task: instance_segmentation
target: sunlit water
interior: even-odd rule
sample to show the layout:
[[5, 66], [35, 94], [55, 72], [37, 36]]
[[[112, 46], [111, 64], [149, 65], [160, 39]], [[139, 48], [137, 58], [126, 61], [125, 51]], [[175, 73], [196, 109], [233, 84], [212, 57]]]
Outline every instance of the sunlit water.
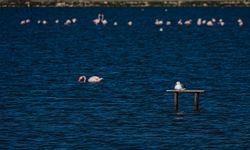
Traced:
[[[0, 79], [0, 149], [164, 149], [203, 149], [207, 148], [226, 149], [247, 149], [250, 145], [250, 96], [249, 92], [250, 72], [250, 8], [169, 8], [166, 13], [164, 8], [145, 8], [143, 12], [140, 8], [35, 8], [31, 9], [23, 8], [0, 8], [0, 70], [1, 74]], [[173, 113], [173, 95], [164, 91], [173, 88], [176, 81], [186, 83], [189, 89], [203, 89], [209, 92], [200, 95], [200, 113], [193, 113], [193, 95], [187, 94], [180, 95], [179, 108], [179, 113]], [[225, 27], [216, 26], [211, 27], [191, 25], [190, 27], [180, 27], [175, 24], [178, 19], [196, 19], [200, 17], [207, 19], [214, 17], [224, 19]], [[92, 76], [97, 75], [104, 78], [103, 82], [96, 84], [81, 84], [76, 81], [80, 75]], [[95, 26], [92, 22], [99, 12], [103, 12], [110, 23], [106, 26]], [[164, 26], [162, 33], [154, 24], [155, 18], [175, 21], [173, 26], [168, 27]], [[56, 25], [52, 22], [56, 19], [65, 20], [76, 16], [79, 23], [66, 27], [61, 24]], [[20, 19], [31, 18], [31, 24], [24, 26], [19, 25]], [[37, 19], [46, 19], [50, 22], [45, 26], [36, 24]], [[236, 21], [239, 17], [243, 19], [245, 24], [244, 28], [239, 28]], [[133, 21], [133, 27], [126, 26], [129, 20]], [[113, 21], [117, 21], [119, 25], [115, 27], [111, 25]]]

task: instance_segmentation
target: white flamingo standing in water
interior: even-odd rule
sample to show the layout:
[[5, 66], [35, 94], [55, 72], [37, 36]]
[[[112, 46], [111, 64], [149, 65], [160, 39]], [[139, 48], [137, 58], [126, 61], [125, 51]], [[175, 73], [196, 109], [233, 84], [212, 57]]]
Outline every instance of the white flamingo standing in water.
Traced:
[[199, 18], [197, 20], [197, 25], [200, 26], [201, 26], [202, 22], [202, 20], [203, 19]]
[[100, 15], [102, 16], [101, 21], [103, 25], [105, 25], [109, 22], [105, 19], [104, 18], [104, 14]]
[[59, 19], [56, 19], [55, 22], [57, 24], [60, 22]]
[[98, 14], [98, 18], [94, 19], [93, 21], [95, 25], [98, 25], [101, 21], [101, 14]]
[[43, 20], [42, 23], [44, 25], [48, 24], [48, 21], [47, 20]]
[[158, 19], [155, 20], [155, 25], [158, 26], [163, 25], [163, 21]]
[[116, 21], [112, 24], [115, 26], [118, 26], [118, 23]]
[[242, 19], [240, 17], [237, 21], [239, 26], [242, 27], [244, 24]]
[[87, 77], [85, 76], [80, 76], [78, 80], [78, 82], [83, 83], [89, 82], [90, 83], [97, 83], [102, 81], [103, 79], [103, 78], [96, 76], [92, 76], [87, 79]]
[[131, 22], [130, 20], [128, 23], [128, 26], [132, 26], [133, 24], [132, 20]]
[[167, 21], [166, 24], [168, 26], [170, 26], [171, 25], [171, 21]]
[[26, 23], [25, 19], [24, 21], [23, 19], [20, 23], [20, 25], [25, 25]]
[[30, 19], [26, 19], [25, 21], [27, 25], [28, 24], [30, 23]]
[[68, 19], [64, 22], [64, 26], [68, 26], [71, 25], [72, 21], [69, 19]]

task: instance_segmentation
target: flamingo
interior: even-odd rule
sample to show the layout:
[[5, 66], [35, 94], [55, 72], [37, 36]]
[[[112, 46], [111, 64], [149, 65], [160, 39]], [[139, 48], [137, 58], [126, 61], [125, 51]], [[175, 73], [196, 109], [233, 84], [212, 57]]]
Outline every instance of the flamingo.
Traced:
[[116, 26], [119, 24], [116, 22], [114, 22], [113, 25]]
[[207, 23], [207, 26], [213, 26], [214, 25], [212, 21], [210, 19]]
[[59, 23], [59, 19], [56, 19], [55, 22], [57, 25]]
[[156, 19], [155, 21], [155, 25], [159, 26], [163, 24], [163, 21], [161, 20]]
[[78, 82], [79, 82], [83, 83], [81, 82], [86, 83], [86, 82], [93, 83], [97, 83], [102, 81], [103, 79], [103, 78], [96, 76], [92, 76], [87, 79], [87, 77], [85, 76], [80, 76], [78, 80]]
[[39, 20], [38, 19], [37, 24], [41, 24], [41, 20]]
[[93, 21], [95, 25], [98, 25], [101, 21], [101, 14], [98, 14], [98, 18], [94, 19]]
[[183, 23], [187, 26], [190, 26], [192, 21], [190, 18], [189, 20], [187, 20]]
[[20, 23], [20, 25], [25, 25], [26, 21], [24, 20], [23, 19]]
[[105, 19], [104, 18], [104, 14], [100, 15], [102, 16], [101, 21], [102, 24], [105, 25], [109, 22]]
[[72, 23], [70, 19], [68, 19], [64, 22], [64, 26], [68, 26]]
[[42, 22], [45, 26], [48, 22], [46, 20], [43, 20]]
[[167, 21], [166, 24], [168, 26], [170, 26], [171, 25], [171, 21]]
[[178, 22], [178, 25], [183, 25], [182, 20], [181, 18]]
[[132, 20], [131, 22], [130, 20], [128, 23], [128, 26], [132, 26], [133, 24]]
[[225, 23], [224, 23], [223, 19], [219, 19], [219, 23], [218, 24], [222, 26], [224, 26]]
[[76, 23], [77, 21], [76, 17], [75, 19], [74, 17], [72, 20], [72, 23]]
[[207, 21], [206, 20], [202, 20], [202, 24], [206, 24]]
[[166, 24], [168, 26], [169, 26], [173, 23], [171, 21], [167, 21]]
[[242, 19], [240, 17], [237, 21], [239, 26], [242, 27], [244, 24]]
[[199, 26], [202, 24], [202, 19], [200, 18], [198, 18], [197, 23], [198, 27]]

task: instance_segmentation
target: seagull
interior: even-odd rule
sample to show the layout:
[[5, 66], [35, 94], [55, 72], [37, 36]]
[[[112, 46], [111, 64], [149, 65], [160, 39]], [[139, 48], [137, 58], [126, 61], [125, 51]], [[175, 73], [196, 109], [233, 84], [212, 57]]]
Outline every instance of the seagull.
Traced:
[[184, 85], [179, 82], [181, 81], [177, 81], [175, 86], [175, 90], [185, 90]]

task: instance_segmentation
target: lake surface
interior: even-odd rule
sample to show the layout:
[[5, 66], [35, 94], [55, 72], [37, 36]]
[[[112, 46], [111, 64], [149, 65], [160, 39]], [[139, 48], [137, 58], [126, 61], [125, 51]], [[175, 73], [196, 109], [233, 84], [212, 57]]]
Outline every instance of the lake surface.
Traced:
[[[246, 149], [250, 147], [250, 91], [250, 8], [168, 8], [166, 13], [165, 8], [138, 8], [0, 8], [0, 73], [0, 149], [205, 149], [209, 148], [218, 149]], [[174, 87], [176, 80], [186, 84], [188, 89], [203, 89], [209, 92], [200, 95], [200, 111], [195, 114], [193, 106], [193, 95], [181, 93], [179, 103], [179, 113], [173, 113], [173, 95], [165, 91]], [[194, 24], [189, 27], [183, 26], [177, 26], [176, 21], [180, 19], [193, 19], [195, 24], [198, 17], [206, 19], [221, 18], [226, 22], [224, 27], [217, 26], [211, 27], [204, 26], [199, 27]], [[79, 75], [91, 76], [96, 75], [104, 78], [103, 82], [96, 84], [87, 83], [83, 84], [77, 82]], [[105, 18], [110, 22], [107, 26], [96, 26], [91, 22], [100, 12], [105, 14]], [[164, 31], [159, 33], [159, 27], [154, 26], [154, 19], [173, 20], [173, 25], [169, 27], [163, 26]], [[56, 19], [64, 20], [73, 17], [78, 19], [77, 24], [65, 27], [62, 23], [57, 25], [52, 22]], [[37, 19], [48, 19], [48, 24], [44, 26], [36, 24]], [[20, 26], [20, 21], [29, 17], [31, 21], [30, 25]], [[242, 18], [245, 25], [241, 29], [237, 24], [237, 18]], [[128, 20], [133, 20], [133, 26], [127, 27]], [[111, 24], [116, 20], [119, 25], [115, 27]]]

